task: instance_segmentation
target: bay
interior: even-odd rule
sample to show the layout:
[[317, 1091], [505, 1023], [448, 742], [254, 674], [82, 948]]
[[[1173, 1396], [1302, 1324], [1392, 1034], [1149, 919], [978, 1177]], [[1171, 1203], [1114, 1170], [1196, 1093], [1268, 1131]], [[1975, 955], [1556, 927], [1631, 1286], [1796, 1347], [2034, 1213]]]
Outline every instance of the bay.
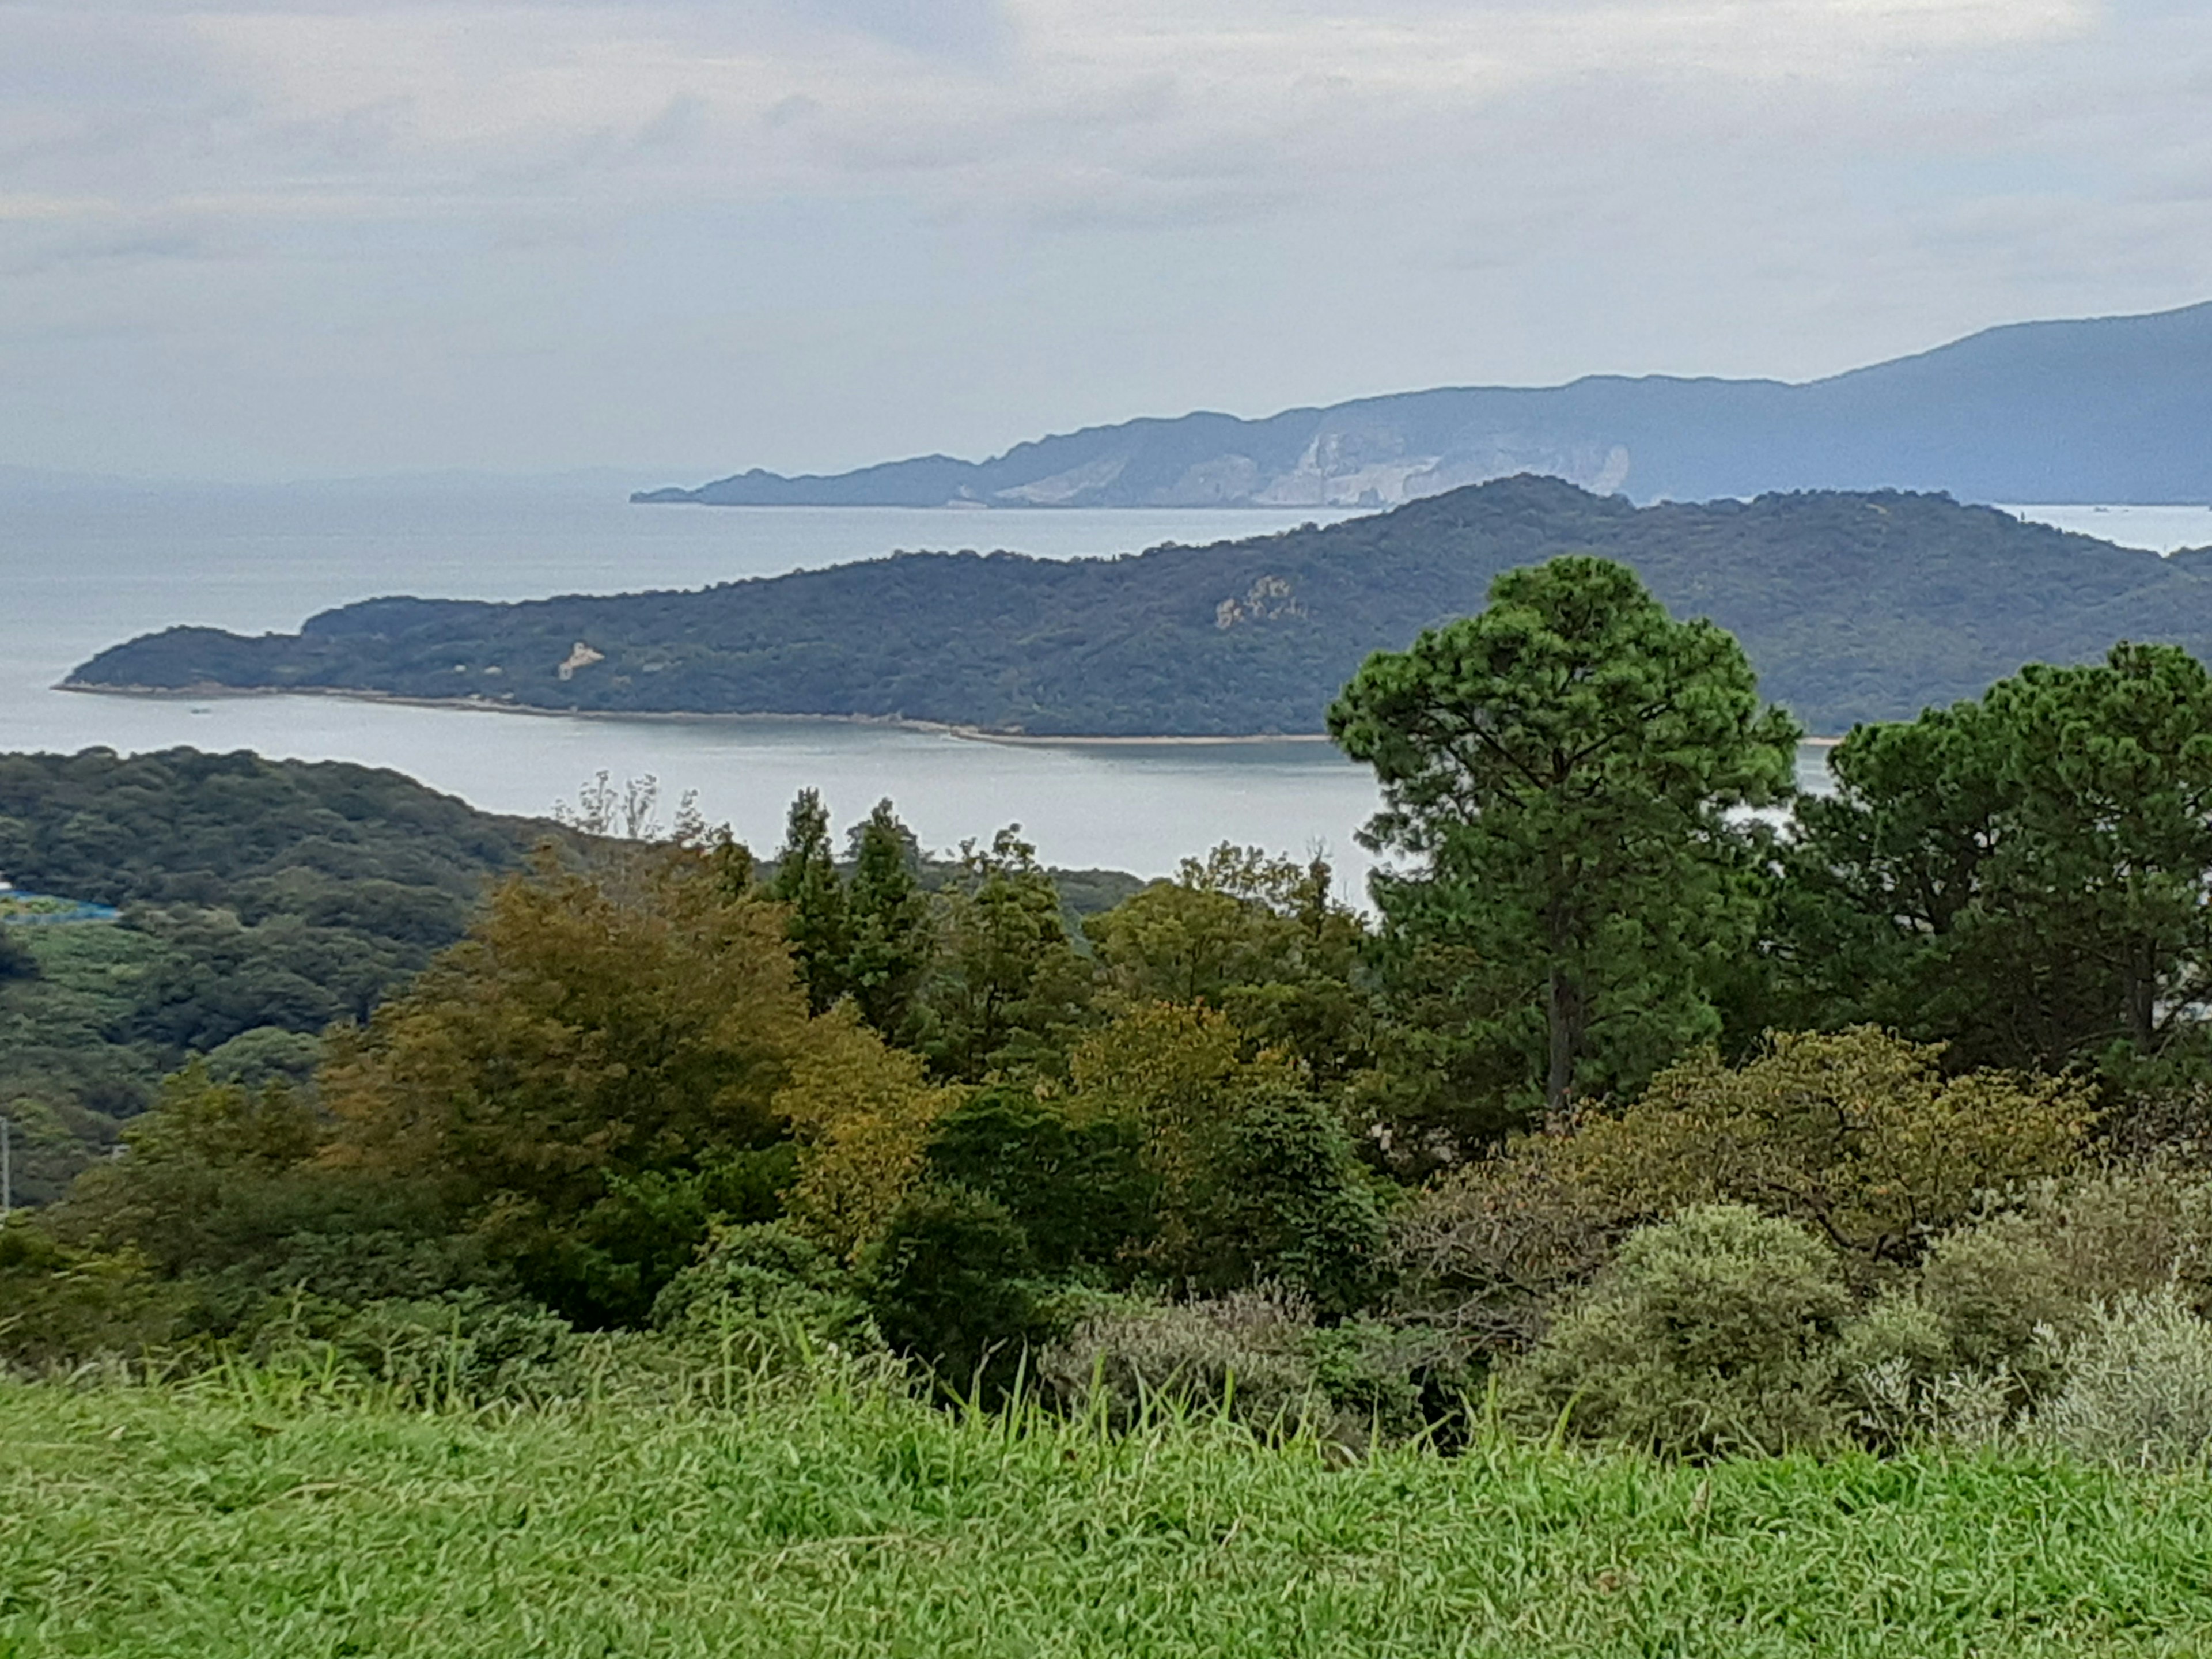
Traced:
[[[1018, 821], [1050, 862], [1158, 874], [1222, 840], [1332, 857], [1355, 883], [1369, 862], [1352, 836], [1376, 804], [1371, 777], [1322, 744], [1003, 744], [888, 726], [795, 720], [587, 720], [297, 697], [130, 700], [53, 690], [65, 672], [108, 644], [175, 623], [288, 632], [315, 611], [383, 593], [513, 600], [550, 594], [690, 587], [915, 549], [1008, 549], [1044, 557], [1101, 556], [1249, 536], [1348, 514], [1316, 510], [984, 512], [951, 509], [700, 508], [629, 506], [615, 480], [422, 480], [270, 488], [62, 483], [0, 478], [0, 750], [146, 751], [179, 745], [391, 767], [492, 811], [543, 814], [602, 769], [617, 780], [653, 775], [669, 800], [694, 789], [706, 814], [763, 848], [780, 839], [783, 813], [799, 787], [821, 788], [841, 823], [889, 796], [928, 846], [942, 849]], [[2158, 550], [2212, 543], [2212, 510], [2185, 507], [2021, 507], [2018, 514]], [[1806, 783], [1823, 781], [1819, 750], [1800, 759]]]
[[284, 489], [19, 488], [0, 493], [0, 750], [72, 751], [97, 744], [130, 754], [179, 745], [391, 767], [492, 811], [543, 814], [601, 769], [616, 780], [653, 775], [667, 800], [696, 789], [704, 812], [759, 848], [773, 848], [795, 791], [819, 787], [840, 824], [890, 797], [926, 844], [940, 850], [1017, 822], [1050, 863], [1157, 874], [1224, 840], [1296, 854], [1327, 853], [1354, 882], [1367, 864], [1352, 834], [1376, 805], [1371, 776], [1322, 743], [1015, 746], [883, 725], [798, 720], [581, 720], [291, 696], [174, 700], [98, 696], [52, 690], [67, 671], [109, 643], [177, 623], [288, 631], [315, 611], [382, 593], [509, 599], [558, 593], [690, 587], [915, 549], [1006, 549], [1050, 558], [1133, 552], [1166, 541], [1212, 542], [1346, 515], [1315, 510], [984, 512], [954, 510], [630, 507], [608, 483], [533, 486], [429, 481], [411, 485], [315, 486]]

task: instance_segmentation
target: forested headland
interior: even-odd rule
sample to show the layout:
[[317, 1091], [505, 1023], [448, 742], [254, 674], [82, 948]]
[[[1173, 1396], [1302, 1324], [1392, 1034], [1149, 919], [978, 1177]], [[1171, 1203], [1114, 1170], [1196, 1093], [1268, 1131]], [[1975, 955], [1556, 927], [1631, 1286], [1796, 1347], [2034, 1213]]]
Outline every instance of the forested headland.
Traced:
[[[1121, 1651], [1202, 1652], [1233, 1622], [1283, 1651], [1434, 1647], [1447, 1624], [1498, 1652], [2187, 1652], [2212, 1630], [2202, 1572], [2212, 1384], [2212, 673], [2179, 647], [2118, 641], [2090, 664], [2030, 665], [1945, 708], [1854, 729], [1834, 752], [1835, 793], [1794, 793], [1795, 719], [1769, 702], [1727, 630], [1670, 613], [1622, 563], [1573, 555], [1500, 575], [1484, 609], [1366, 659], [1329, 704], [1330, 734], [1380, 782], [1370, 910], [1349, 905], [1324, 863], [1222, 846], [1071, 926], [1059, 884], [1012, 830], [966, 845], [934, 886], [891, 802], [842, 827], [804, 792], [768, 860], [679, 808], [663, 828], [603, 789], [506, 872], [420, 971], [325, 1030], [310, 1064], [250, 1078], [193, 1058], [123, 1128], [124, 1150], [0, 1231], [0, 1355], [37, 1385], [0, 1387], [0, 1413], [58, 1424], [13, 1457], [35, 1524], [0, 1540], [25, 1566], [0, 1629], [67, 1630], [82, 1650], [141, 1651], [156, 1607], [431, 1652], [469, 1617], [586, 1649], [691, 1562], [702, 1628], [759, 1642], [828, 1631], [970, 1640], [985, 1608], [1007, 1630], [1050, 1618]], [[165, 1575], [153, 1600], [121, 1594], [94, 1570], [121, 1520], [89, 1512], [62, 1468], [104, 1468]], [[415, 1610], [412, 1633], [325, 1589], [315, 1559], [370, 1539], [364, 1571]], [[282, 1522], [321, 1541], [238, 1571], [208, 1568]], [[492, 1558], [543, 1576], [544, 1601], [493, 1591]]]
[[1332, 697], [1371, 651], [1403, 649], [1421, 630], [1481, 609], [1489, 583], [1505, 570], [1577, 551], [1625, 562], [1676, 613], [1711, 617], [1741, 640], [1768, 696], [1821, 735], [1967, 698], [2029, 662], [2093, 662], [2118, 637], [2212, 651], [2212, 583], [2193, 556], [2164, 559], [1929, 495], [1823, 493], [1639, 507], [1528, 476], [1455, 491], [1370, 518], [1201, 548], [1164, 546], [1127, 558], [1057, 562], [1000, 553], [917, 553], [692, 592], [556, 599], [509, 605], [389, 597], [310, 617], [298, 634], [246, 637], [204, 628], [179, 628], [112, 647], [72, 672], [72, 687], [145, 691], [334, 691], [601, 714], [759, 714], [899, 719], [1042, 736], [1317, 734]]

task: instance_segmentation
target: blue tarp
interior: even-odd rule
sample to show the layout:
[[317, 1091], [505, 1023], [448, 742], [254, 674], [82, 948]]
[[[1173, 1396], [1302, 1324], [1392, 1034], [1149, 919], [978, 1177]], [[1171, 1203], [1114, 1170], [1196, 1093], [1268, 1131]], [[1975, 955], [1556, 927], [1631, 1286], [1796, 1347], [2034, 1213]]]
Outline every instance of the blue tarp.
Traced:
[[[51, 896], [20, 891], [0, 894], [0, 925], [25, 926], [113, 921], [118, 918], [120, 913], [116, 908], [85, 901], [58, 899]], [[27, 913], [13, 908], [10, 901], [58, 904], [67, 908]]]

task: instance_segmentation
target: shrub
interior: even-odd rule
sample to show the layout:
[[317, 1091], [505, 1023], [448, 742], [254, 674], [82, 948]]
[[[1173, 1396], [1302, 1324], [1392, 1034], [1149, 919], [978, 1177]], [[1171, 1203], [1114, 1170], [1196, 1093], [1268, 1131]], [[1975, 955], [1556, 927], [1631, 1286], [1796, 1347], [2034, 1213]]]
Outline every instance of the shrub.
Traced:
[[2193, 1313], [2176, 1290], [2167, 1287], [2148, 1294], [2128, 1297], [2095, 1310], [2086, 1329], [2070, 1341], [2056, 1340], [2054, 1362], [2065, 1376], [2064, 1386], [2034, 1415], [2034, 1436], [2075, 1456], [2119, 1465], [2170, 1468], [2200, 1462], [2212, 1446], [2212, 1324]]
[[1031, 1350], [1042, 1348], [1050, 1334], [1050, 1319], [1031, 1279], [1035, 1265], [1025, 1236], [1002, 1204], [965, 1188], [947, 1186], [921, 1188], [902, 1202], [865, 1264], [865, 1278], [877, 1325], [892, 1348], [927, 1364], [945, 1390], [960, 1396], [1002, 1396], [1012, 1389]]
[[2060, 1381], [2051, 1337], [2080, 1329], [2089, 1316], [2089, 1304], [2030, 1220], [2008, 1213], [1956, 1231], [1936, 1243], [1912, 1281], [1887, 1288], [1872, 1307], [1845, 1326], [1838, 1358], [1844, 1392], [1858, 1405], [1861, 1426], [1875, 1443], [1890, 1447], [1923, 1437], [1975, 1444], [1988, 1441], [2051, 1392]]
[[1802, 1227], [1741, 1206], [1701, 1206], [1629, 1236], [1614, 1262], [1565, 1308], [1544, 1340], [1502, 1375], [1498, 1400], [1508, 1416], [1539, 1431], [1558, 1424], [1576, 1437], [1609, 1440], [1680, 1455], [1769, 1454], [1826, 1443], [1838, 1436], [1843, 1419], [1835, 1395], [1836, 1336], [1850, 1303], [1834, 1255]]
[[1542, 1334], [1555, 1300], [1586, 1282], [1609, 1260], [1627, 1224], [1616, 1207], [1588, 1186], [1564, 1178], [1540, 1159], [1508, 1157], [1489, 1159], [1442, 1176], [1411, 1200], [1391, 1219], [1385, 1268], [1396, 1281], [1393, 1309], [1401, 1320], [1428, 1326], [1478, 1364], [1522, 1352]]
[[1131, 1245], [1143, 1243], [1151, 1228], [1154, 1187], [1141, 1168], [1139, 1137], [1128, 1123], [1109, 1116], [1074, 1117], [1062, 1101], [1043, 1098], [1026, 1084], [997, 1084], [980, 1088], [938, 1121], [927, 1158], [930, 1174], [941, 1183], [963, 1186], [1000, 1201], [1021, 1226], [1042, 1269], [1061, 1274], [1085, 1266], [1122, 1270]]
[[2068, 1282], [2085, 1302], [2110, 1302], [2174, 1284], [2196, 1312], [2212, 1313], [2212, 1178], [2171, 1162], [2154, 1161], [2134, 1168], [2108, 1170], [2079, 1180], [2037, 1182], [2024, 1196], [2021, 1210], [2057, 1261]]
[[1733, 1070], [1710, 1054], [1674, 1066], [1656, 1077], [1644, 1097], [1618, 1116], [1591, 1116], [1569, 1134], [1527, 1141], [1520, 1155], [1548, 1163], [1560, 1178], [1586, 1186], [1631, 1214], [1656, 1218], [1694, 1203], [1741, 1202], [1803, 1222], [1828, 1239], [1863, 1277], [1878, 1264], [1912, 1261], [1931, 1236], [1971, 1218], [1984, 1194], [2072, 1170], [2094, 1117], [2086, 1092], [2069, 1082], [1985, 1071], [1948, 1078], [1940, 1071], [1941, 1047], [1908, 1044], [1868, 1026], [1833, 1034], [1772, 1035], [1763, 1053]]
[[[402, 1401], [417, 1404], [523, 1402], [566, 1396], [575, 1392], [570, 1369], [579, 1340], [569, 1323], [534, 1304], [494, 1298], [476, 1291], [431, 1300], [382, 1300], [341, 1316], [325, 1339], [339, 1360], [356, 1372], [392, 1390]], [[264, 1352], [280, 1350], [301, 1335], [278, 1325], [264, 1334]]]
[[718, 1232], [698, 1263], [680, 1273], [660, 1292], [653, 1310], [653, 1328], [677, 1338], [705, 1340], [717, 1346], [733, 1342], [752, 1363], [786, 1365], [819, 1348], [854, 1354], [882, 1348], [883, 1343], [854, 1274], [821, 1247], [779, 1223], [729, 1228]]
[[1311, 1305], [1294, 1293], [1263, 1286], [1183, 1303], [1127, 1301], [1084, 1318], [1041, 1358], [1040, 1373], [1065, 1404], [1079, 1411], [1103, 1411], [1111, 1425], [1124, 1430], [1141, 1419], [1152, 1401], [1183, 1407], [1230, 1408], [1237, 1420], [1262, 1429], [1297, 1419], [1319, 1401], [1319, 1388], [1305, 1340], [1313, 1330]]
[[147, 1272], [143, 1261], [131, 1255], [71, 1250], [57, 1243], [33, 1218], [20, 1213], [0, 1228], [0, 1369], [40, 1372], [105, 1358], [138, 1358], [173, 1342], [184, 1328], [191, 1297], [177, 1285], [160, 1281]]

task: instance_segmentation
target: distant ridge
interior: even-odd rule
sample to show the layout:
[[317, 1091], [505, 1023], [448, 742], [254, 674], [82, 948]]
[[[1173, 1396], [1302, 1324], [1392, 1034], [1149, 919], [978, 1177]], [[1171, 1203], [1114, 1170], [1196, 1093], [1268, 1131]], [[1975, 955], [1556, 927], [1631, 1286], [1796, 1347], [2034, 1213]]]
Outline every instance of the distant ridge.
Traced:
[[1522, 476], [1419, 501], [1391, 512], [1205, 547], [1162, 546], [1136, 556], [1054, 562], [1006, 553], [915, 553], [681, 592], [565, 597], [516, 604], [386, 597], [309, 617], [297, 634], [248, 637], [203, 628], [177, 628], [110, 648], [72, 673], [73, 687], [121, 691], [322, 691], [568, 713], [822, 715], [908, 720], [1041, 736], [1214, 736], [1319, 732], [1328, 702], [1370, 651], [1405, 647], [1421, 629], [1480, 609], [1497, 573], [1569, 551], [1595, 551], [1630, 562], [1676, 615], [1707, 615], [1741, 637], [1770, 696], [1821, 733], [1977, 694], [2025, 662], [2097, 659], [2117, 640], [2171, 641], [2212, 656], [2212, 551], [2164, 559], [1935, 495], [1895, 492], [1795, 494], [1641, 508], [1549, 478]]
[[1535, 472], [1640, 502], [1751, 495], [1778, 490], [1906, 489], [1984, 501], [2212, 503], [2212, 302], [2149, 315], [2006, 325], [1931, 350], [1813, 382], [1595, 376], [1552, 388], [1455, 387], [1371, 398], [1249, 421], [1217, 412], [1139, 420], [1030, 441], [981, 464], [933, 454], [833, 476], [787, 477], [755, 469], [696, 488], [638, 491], [633, 501], [717, 505], [1079, 507], [1386, 507], [1505, 476]]

